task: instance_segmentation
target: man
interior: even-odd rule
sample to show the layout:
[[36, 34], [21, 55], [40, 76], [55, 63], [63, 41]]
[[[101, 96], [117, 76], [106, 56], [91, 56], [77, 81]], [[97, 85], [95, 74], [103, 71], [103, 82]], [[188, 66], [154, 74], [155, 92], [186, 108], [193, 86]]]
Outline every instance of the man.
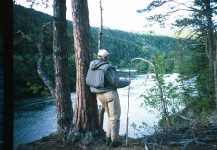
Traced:
[[[109, 53], [104, 49], [103, 49], [98, 52], [98, 60], [94, 60], [90, 62], [89, 70], [96, 70], [100, 71], [100, 70], [105, 72], [104, 81], [104, 86], [98, 87], [89, 86], [92, 93], [96, 93], [97, 97], [98, 100], [102, 103], [102, 107], [104, 107], [108, 115], [107, 129], [106, 136], [106, 146], [113, 147], [117, 147], [123, 144], [119, 140], [119, 136], [120, 120], [121, 110], [118, 92], [117, 91], [118, 88], [122, 88], [127, 86], [131, 83], [131, 79], [119, 79], [119, 77], [114, 67], [110, 66], [108, 62]], [[98, 81], [100, 77], [96, 78]]]

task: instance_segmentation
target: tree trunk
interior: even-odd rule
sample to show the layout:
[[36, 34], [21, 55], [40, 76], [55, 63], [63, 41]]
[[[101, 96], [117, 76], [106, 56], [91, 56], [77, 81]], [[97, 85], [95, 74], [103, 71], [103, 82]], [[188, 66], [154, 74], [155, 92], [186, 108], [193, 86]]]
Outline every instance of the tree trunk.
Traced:
[[171, 126], [172, 126], [168, 115], [166, 103], [164, 98], [163, 97], [163, 93], [161, 84], [158, 74], [156, 67], [154, 62], [153, 61], [155, 75], [156, 77], [158, 88], [159, 94], [161, 101], [163, 112], [165, 119], [167, 127], [167, 128], [171, 128]]
[[96, 94], [92, 94], [90, 91], [90, 87], [86, 85], [86, 81], [85, 80], [89, 65], [90, 62], [93, 58], [93, 53], [91, 43], [91, 35], [89, 22], [89, 18], [88, 5], [87, 0], [71, 0], [72, 6], [72, 12], [73, 28], [74, 40], [74, 44], [76, 63], [76, 103], [74, 116], [73, 120], [74, 126], [74, 130], [77, 132], [86, 133], [90, 131], [97, 130], [99, 130], [98, 113]]
[[215, 46], [216, 48], [215, 53], [216, 51], [215, 55], [215, 59], [213, 63], [214, 65], [214, 75], [215, 89], [215, 96], [216, 110], [216, 114], [217, 112], [217, 39], [215, 39]]
[[68, 60], [67, 49], [68, 51], [67, 42], [67, 34], [66, 29], [67, 25], [66, 20], [66, 0], [54, 0], [53, 15], [54, 15], [53, 26], [54, 31], [53, 32], [53, 51], [55, 74], [55, 82], [56, 86], [55, 97], [56, 106], [57, 118], [57, 130], [60, 132], [67, 130], [67, 131], [71, 128], [72, 120], [72, 104], [70, 96], [69, 78], [68, 65]]
[[215, 95], [214, 94], [216, 106], [216, 113], [217, 111], [217, 74], [216, 76], [217, 72], [217, 59], [216, 54], [217, 56], [215, 36], [214, 31], [214, 27], [212, 19], [212, 11], [210, 4], [211, 6], [211, 2], [212, 1], [208, 0], [203, 2], [205, 2], [205, 13], [207, 25], [207, 55], [209, 59], [210, 77], [211, 89], [214, 89]]
[[102, 5], [101, 0], [100, 1], [100, 18], [101, 20], [99, 29], [98, 34], [98, 49], [99, 51], [102, 47], [102, 31], [103, 25], [102, 12]]
[[49, 76], [45, 67], [46, 55], [46, 49], [44, 47], [46, 41], [45, 40], [45, 31], [47, 27], [52, 25], [51, 22], [47, 23], [48, 24], [43, 25], [41, 32], [41, 40], [40, 42], [36, 42], [36, 40], [35, 40], [30, 37], [26, 35], [20, 30], [15, 34], [21, 34], [22, 37], [18, 43], [14, 45], [14, 49], [16, 49], [17, 45], [21, 44], [24, 40], [28, 40], [29, 42], [34, 43], [37, 48], [37, 49], [39, 53], [39, 58], [37, 64], [37, 71], [39, 76], [43, 82], [48, 88], [52, 97], [54, 98], [55, 96], [55, 84], [53, 80]]

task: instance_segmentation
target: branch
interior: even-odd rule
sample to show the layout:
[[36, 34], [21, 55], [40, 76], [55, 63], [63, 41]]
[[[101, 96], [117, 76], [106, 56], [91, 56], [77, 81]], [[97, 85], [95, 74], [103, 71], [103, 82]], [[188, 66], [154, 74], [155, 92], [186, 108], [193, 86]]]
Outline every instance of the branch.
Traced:
[[184, 120], [191, 122], [194, 126], [201, 127], [207, 127], [207, 125], [205, 123], [201, 122], [198, 121], [194, 119], [188, 118], [179, 114], [176, 114], [176, 116]]
[[30, 37], [26, 35], [20, 30], [15, 34], [20, 34], [22, 35], [22, 39], [17, 43], [20, 44], [24, 39], [25, 41], [25, 39], [34, 44], [35, 44], [39, 53], [39, 57], [40, 56], [38, 60], [37, 67], [37, 71], [39, 75], [39, 76], [47, 87], [48, 87], [50, 92], [52, 96], [53, 97], [54, 97], [55, 89], [55, 85], [53, 80], [52, 82], [52, 80], [48, 75], [46, 71], [45, 65], [46, 59], [46, 55], [44, 47], [45, 43], [45, 31], [47, 26], [51, 26], [52, 24], [52, 22], [50, 22], [46, 24], [42, 27], [41, 34], [41, 38], [42, 36], [41, 42], [37, 42]]
[[153, 63], [152, 63], [149, 61], [142, 58], [133, 58], [135, 59], [131, 59], [131, 61], [138, 60], [142, 60], [148, 63], [153, 67], [154, 67]]
[[42, 43], [38, 44], [39, 57], [40, 55], [37, 65], [37, 70], [40, 77], [45, 84], [49, 89], [52, 96], [53, 98], [55, 95], [55, 84], [54, 82], [48, 75], [45, 68], [46, 55], [44, 47], [45, 43], [45, 31], [47, 26], [51, 26], [52, 24], [52, 22], [50, 22], [44, 25], [43, 26], [41, 31], [41, 35], [42, 39], [41, 38], [41, 42]]

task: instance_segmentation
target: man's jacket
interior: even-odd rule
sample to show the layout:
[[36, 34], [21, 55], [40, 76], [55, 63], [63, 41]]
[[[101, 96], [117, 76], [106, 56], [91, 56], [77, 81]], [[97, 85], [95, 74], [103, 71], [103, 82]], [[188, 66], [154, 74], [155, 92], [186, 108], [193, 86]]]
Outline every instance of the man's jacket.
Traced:
[[104, 87], [100, 87], [96, 88], [97, 87], [91, 87], [90, 85], [90, 89], [92, 93], [99, 93], [108, 92], [113, 90], [117, 90], [117, 88], [121, 88], [125, 87], [129, 85], [129, 81], [125, 79], [119, 79], [118, 73], [117, 72], [114, 67], [110, 66], [108, 62], [107, 61], [99, 60], [94, 60], [90, 62], [89, 69], [95, 70], [96, 69], [100, 67], [102, 67], [102, 65], [106, 65], [104, 72], [105, 71], [104, 83]]

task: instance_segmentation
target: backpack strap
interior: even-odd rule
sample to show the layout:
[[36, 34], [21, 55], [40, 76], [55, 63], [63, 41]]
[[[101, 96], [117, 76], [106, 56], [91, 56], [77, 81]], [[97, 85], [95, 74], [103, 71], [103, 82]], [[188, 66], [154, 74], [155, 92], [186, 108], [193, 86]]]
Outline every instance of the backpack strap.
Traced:
[[100, 65], [97, 69], [103, 70], [107, 71], [106, 70], [110, 67], [112, 66], [108, 63], [104, 63]]

